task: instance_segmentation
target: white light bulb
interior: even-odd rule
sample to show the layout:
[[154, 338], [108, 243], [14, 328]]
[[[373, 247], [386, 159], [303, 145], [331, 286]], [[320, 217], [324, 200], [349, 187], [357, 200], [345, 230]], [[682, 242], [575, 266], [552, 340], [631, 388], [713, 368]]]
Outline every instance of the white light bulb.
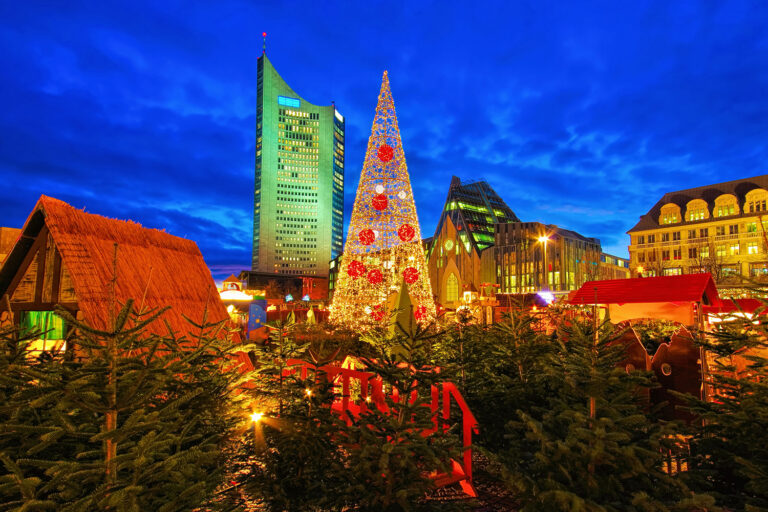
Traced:
[[377, 230], [373, 230], [373, 232], [376, 238], [378, 239], [379, 235], [379, 231]]
[[370, 314], [372, 310], [370, 306], [366, 306], [365, 309], [366, 314]]
[[383, 185], [379, 184], [380, 185], [376, 185], [375, 190], [377, 194], [381, 194], [383, 193], [385, 189]]
[[399, 199], [404, 200], [406, 197], [406, 193], [405, 191], [401, 191], [397, 194]]

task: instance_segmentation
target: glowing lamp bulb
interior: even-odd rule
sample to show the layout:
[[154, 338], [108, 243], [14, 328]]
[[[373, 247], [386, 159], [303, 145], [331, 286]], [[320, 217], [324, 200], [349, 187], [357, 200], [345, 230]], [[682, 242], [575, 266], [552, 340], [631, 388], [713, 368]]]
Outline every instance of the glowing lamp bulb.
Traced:
[[381, 194], [383, 193], [385, 189], [383, 185], [380, 184], [375, 186], [375, 190], [377, 194]]
[[538, 239], [539, 242], [543, 243], [549, 241], [549, 238], [546, 236], [540, 236]]
[[310, 397], [312, 396], [312, 390], [308, 388], [305, 391], [307, 396]]
[[406, 192], [401, 190], [397, 195], [400, 200], [404, 200], [406, 197]]
[[263, 413], [259, 412], [256, 412], [250, 415], [251, 419], [254, 423], [258, 423], [262, 418], [263, 417]]

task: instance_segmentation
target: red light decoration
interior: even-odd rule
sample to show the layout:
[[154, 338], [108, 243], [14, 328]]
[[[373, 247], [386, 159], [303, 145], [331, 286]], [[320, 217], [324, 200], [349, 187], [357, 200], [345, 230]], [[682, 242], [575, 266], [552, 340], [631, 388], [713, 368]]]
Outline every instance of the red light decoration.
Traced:
[[386, 312], [382, 305], [376, 305], [372, 310], [370, 314], [373, 320], [377, 321], [381, 321], [385, 318], [386, 314]]
[[360, 231], [358, 238], [360, 242], [364, 245], [370, 245], [376, 240], [376, 236], [372, 229], [364, 229]]
[[379, 160], [385, 163], [391, 160], [394, 155], [394, 151], [392, 147], [386, 144], [382, 144], [378, 149], [377, 153]]
[[379, 211], [382, 211], [386, 209], [388, 205], [388, 201], [386, 195], [382, 194], [378, 194], [372, 198], [371, 205], [372, 203], [373, 208]]
[[403, 276], [406, 283], [411, 284], [415, 283], [419, 278], [419, 273], [417, 269], [413, 267], [407, 267], [403, 272]]
[[377, 284], [382, 282], [383, 280], [383, 276], [382, 272], [378, 269], [373, 269], [368, 272], [368, 281], [372, 284]]
[[426, 306], [421, 305], [423, 306], [418, 306], [414, 311], [414, 316], [416, 320], [418, 320], [422, 318], [427, 312], [427, 310]]
[[350, 277], [355, 278], [361, 277], [365, 272], [365, 266], [362, 262], [357, 260], [352, 260], [347, 268], [347, 272]]
[[415, 234], [415, 229], [411, 225], [407, 224], [403, 224], [398, 230], [398, 235], [400, 239], [404, 242], [410, 241], [414, 238]]

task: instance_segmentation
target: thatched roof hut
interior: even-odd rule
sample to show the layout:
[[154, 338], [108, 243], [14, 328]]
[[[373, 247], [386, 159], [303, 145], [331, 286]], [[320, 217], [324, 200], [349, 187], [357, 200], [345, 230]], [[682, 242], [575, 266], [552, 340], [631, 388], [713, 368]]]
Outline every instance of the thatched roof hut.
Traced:
[[111, 314], [129, 299], [134, 299], [137, 308], [171, 307], [151, 329], [154, 333], [166, 335], [169, 327], [179, 335], [191, 332], [190, 324], [183, 319], [182, 314], [200, 323], [205, 315], [210, 322], [229, 318], [212, 277], [195, 242], [174, 236], [159, 230], [145, 228], [135, 222], [111, 219], [79, 210], [62, 201], [42, 195], [25, 223], [21, 234], [0, 271], [0, 310], [5, 311], [10, 307], [17, 318], [26, 311], [51, 311], [56, 303], [66, 307], [96, 329], [107, 329]]

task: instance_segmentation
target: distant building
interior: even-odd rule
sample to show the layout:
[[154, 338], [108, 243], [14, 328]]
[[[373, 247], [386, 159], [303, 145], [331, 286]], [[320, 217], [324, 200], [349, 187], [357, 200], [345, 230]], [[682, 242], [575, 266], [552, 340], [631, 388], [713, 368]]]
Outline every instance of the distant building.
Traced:
[[252, 270], [256, 272], [298, 276], [328, 276], [328, 262], [342, 252], [343, 232], [343, 204], [345, 149], [345, 121], [334, 105], [316, 106], [299, 96], [279, 75], [265, 54], [258, 58], [254, 219]]
[[707, 272], [711, 274], [718, 288], [740, 288], [744, 277], [768, 283], [768, 245], [765, 240], [768, 223], [768, 175], [753, 177], [666, 193], [628, 232], [630, 236], [630, 265], [633, 272], [648, 276], [675, 275]]
[[1, 267], [21, 233], [21, 229], [5, 227], [0, 227], [0, 267]]
[[552, 225], [547, 225], [537, 222], [514, 222], [495, 225], [495, 245], [493, 249], [497, 278], [502, 293], [528, 293], [543, 290], [554, 292], [565, 292], [579, 288], [585, 281], [601, 279], [601, 245], [598, 239], [585, 237], [576, 232]]
[[603, 280], [626, 279], [632, 277], [630, 267], [630, 263], [629, 259], [616, 256], [605, 253], [602, 253], [600, 259], [600, 266], [599, 279]]

